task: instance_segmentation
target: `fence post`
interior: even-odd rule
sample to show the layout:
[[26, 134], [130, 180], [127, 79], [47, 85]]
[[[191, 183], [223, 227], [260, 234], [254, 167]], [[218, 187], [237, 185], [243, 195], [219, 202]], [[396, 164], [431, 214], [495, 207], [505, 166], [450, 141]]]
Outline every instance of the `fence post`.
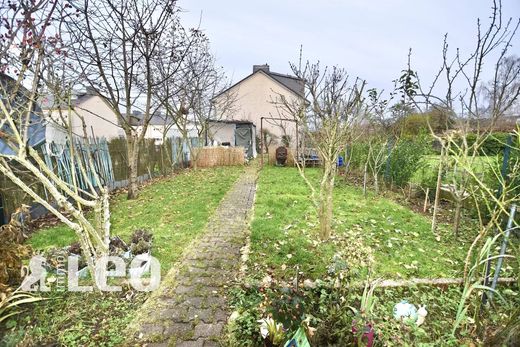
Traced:
[[172, 137], [172, 163], [173, 165], [177, 164], [177, 139], [176, 137]]
[[2, 225], [6, 224], [5, 221], [5, 214], [3, 200], [3, 196], [0, 192], [0, 225]]

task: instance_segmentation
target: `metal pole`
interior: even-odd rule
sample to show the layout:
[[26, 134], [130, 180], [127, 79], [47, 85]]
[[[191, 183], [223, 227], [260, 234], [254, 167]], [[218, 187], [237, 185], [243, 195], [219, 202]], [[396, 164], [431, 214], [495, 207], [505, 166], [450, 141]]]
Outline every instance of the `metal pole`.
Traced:
[[[491, 287], [494, 290], [496, 286], [503, 261], [503, 257], [504, 257], [506, 249], [509, 236], [511, 231], [514, 230], [513, 225], [515, 214], [517, 207], [515, 203], [511, 207], [509, 218], [506, 229], [500, 252], [500, 255], [498, 259]], [[492, 300], [494, 292], [490, 290], [489, 295], [489, 300]]]

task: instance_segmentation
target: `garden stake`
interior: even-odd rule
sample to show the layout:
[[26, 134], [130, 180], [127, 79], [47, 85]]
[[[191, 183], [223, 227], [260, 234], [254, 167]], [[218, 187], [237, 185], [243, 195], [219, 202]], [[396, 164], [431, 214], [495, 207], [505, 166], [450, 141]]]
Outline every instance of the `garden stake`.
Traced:
[[[505, 233], [500, 252], [500, 255], [498, 259], [491, 288], [494, 290], [496, 287], [503, 260], [504, 255], [506, 250], [508, 239], [511, 231], [517, 229], [513, 225], [515, 214], [517, 207], [515, 203], [511, 207], [510, 214]], [[493, 296], [493, 291], [490, 291], [489, 296], [489, 300], [492, 300]]]

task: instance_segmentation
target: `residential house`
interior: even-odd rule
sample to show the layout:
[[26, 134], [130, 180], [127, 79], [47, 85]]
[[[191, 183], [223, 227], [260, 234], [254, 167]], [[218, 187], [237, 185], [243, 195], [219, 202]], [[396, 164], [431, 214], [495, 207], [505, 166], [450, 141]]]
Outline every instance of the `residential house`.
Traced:
[[[171, 118], [163, 114], [159, 113], [153, 115], [150, 119], [144, 137], [146, 139], [154, 139], [156, 145], [160, 145], [163, 143], [163, 139], [174, 138], [180, 138], [184, 137], [177, 125]], [[136, 129], [138, 133], [141, 133], [143, 129], [143, 113], [135, 111], [132, 117], [132, 124]], [[191, 139], [199, 137], [197, 128], [194, 124], [188, 123], [187, 126], [187, 137]]]
[[[255, 127], [257, 133], [255, 137], [260, 137], [261, 128], [269, 133], [271, 140], [271, 145], [277, 146], [283, 143], [287, 143], [291, 146], [296, 146], [296, 124], [292, 115], [287, 112], [281, 103], [282, 97], [291, 104], [305, 100], [304, 91], [304, 81], [296, 77], [270, 71], [269, 65], [254, 65], [252, 73], [219, 94], [213, 100], [216, 115], [221, 115], [223, 120], [239, 122], [251, 122]], [[210, 130], [208, 137], [213, 138], [227, 137]], [[227, 127], [222, 127], [220, 131], [229, 131], [230, 122]], [[232, 100], [233, 105], [229, 108], [228, 101]], [[222, 104], [226, 104], [227, 110], [222, 109]]]
[[[120, 124], [118, 117], [109, 105], [106, 99], [88, 87], [85, 92], [75, 95], [72, 104], [74, 111], [70, 113], [70, 117], [72, 133], [77, 136], [83, 137], [83, 124], [81, 118], [84, 119], [88, 137], [106, 138], [108, 140], [124, 136], [124, 132]], [[54, 141], [60, 144], [66, 140], [66, 134], [63, 126], [64, 122], [68, 122], [68, 105], [56, 101], [52, 95], [47, 95], [40, 99], [40, 104], [47, 119], [46, 138], [48, 142]]]

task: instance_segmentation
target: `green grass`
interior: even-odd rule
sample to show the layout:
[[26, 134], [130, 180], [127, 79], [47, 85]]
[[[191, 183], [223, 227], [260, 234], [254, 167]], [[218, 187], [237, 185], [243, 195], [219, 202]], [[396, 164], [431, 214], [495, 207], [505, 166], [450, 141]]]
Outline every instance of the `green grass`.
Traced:
[[[260, 341], [257, 321], [270, 315], [292, 334], [304, 318], [310, 319], [311, 326], [317, 329], [313, 345], [321, 346], [332, 345], [344, 346], [353, 345], [352, 327], [362, 318], [354, 314], [348, 307], [360, 308], [362, 287], [356, 286], [366, 281], [367, 267], [359, 261], [373, 256], [372, 279], [461, 277], [469, 240], [476, 231], [468, 225], [459, 239], [453, 237], [451, 225], [440, 224], [441, 241], [437, 241], [431, 231], [431, 222], [428, 216], [418, 214], [390, 199], [369, 193], [365, 199], [361, 190], [338, 177], [334, 193], [334, 220], [332, 237], [326, 242], [319, 242], [316, 213], [309, 198], [309, 191], [295, 168], [265, 167], [260, 172], [251, 237], [251, 252], [249, 258], [249, 271], [244, 281], [254, 285], [243, 285], [231, 291], [231, 303], [240, 316], [231, 328], [230, 342], [240, 341], [240, 346], [256, 346], [251, 340]], [[454, 338], [449, 336], [454, 323], [462, 291], [460, 286], [420, 286], [377, 288], [374, 293], [375, 306], [368, 318], [377, 333], [375, 345], [394, 346], [447, 346], [472, 345], [477, 333], [467, 333], [475, 327], [470, 322], [466, 329]], [[497, 300], [491, 310], [485, 310], [480, 316], [485, 335], [493, 334], [500, 326], [504, 326], [519, 304], [518, 288], [500, 285], [500, 293], [505, 300]], [[415, 305], [426, 305], [428, 312], [425, 323], [420, 328], [401, 323], [393, 317], [393, 307], [402, 300], [406, 300]], [[349, 271], [341, 273], [348, 279], [341, 283], [337, 274], [328, 276], [328, 268], [338, 263], [338, 256], [347, 259]], [[476, 304], [480, 302], [480, 294], [476, 292], [468, 303], [470, 307], [468, 315], [472, 317]], [[317, 183], [320, 176], [320, 169], [305, 169], [312, 182]], [[324, 280], [313, 289], [306, 286], [303, 280], [308, 278]], [[294, 280], [297, 271], [301, 271], [299, 287], [295, 287]], [[267, 274], [275, 281], [259, 283]]]
[[[111, 208], [112, 235], [118, 235], [127, 240], [135, 229], [144, 228], [152, 232], [154, 236], [152, 254], [159, 259], [163, 272], [168, 271], [181, 256], [186, 246], [203, 231], [208, 219], [242, 171], [241, 167], [212, 168], [193, 171], [183, 171], [172, 177], [158, 181], [143, 188], [136, 200], [128, 201], [124, 193], [117, 195], [112, 199]], [[148, 293], [137, 293], [124, 286], [122, 292], [110, 293], [87, 293], [59, 292], [43, 293], [49, 299], [27, 307], [27, 311], [0, 327], [0, 346], [14, 346], [21, 342], [25, 345], [100, 346], [118, 346], [123, 344], [126, 338], [122, 333], [133, 318], [143, 301], [148, 297]], [[28, 242], [36, 249], [67, 246], [76, 240], [74, 233], [63, 224], [34, 233]]]
[[[435, 180], [437, 176], [440, 155], [428, 155], [423, 158], [425, 164], [411, 177], [411, 183], [420, 184], [424, 181], [425, 178], [428, 178]], [[476, 173], [483, 174], [489, 170], [491, 166], [496, 167], [496, 168], [501, 167], [501, 159], [497, 156], [476, 156], [474, 159], [474, 169]]]
[[[348, 258], [352, 255], [357, 255], [357, 259], [363, 259], [365, 254], [372, 254], [374, 261], [374, 275], [386, 278], [402, 278], [421, 277], [428, 278], [459, 276], [468, 245], [453, 238], [446, 225], [439, 226], [443, 236], [439, 243], [431, 232], [431, 223], [429, 219], [406, 208], [389, 199], [369, 194], [367, 198], [363, 197], [361, 189], [349, 185], [338, 178], [334, 192], [334, 212], [333, 237], [328, 242], [319, 242], [316, 214], [310, 200], [307, 187], [294, 168], [265, 167], [260, 173], [251, 238], [251, 264], [255, 264], [261, 270], [258, 276], [272, 271], [281, 278], [294, 277], [296, 265], [306, 276], [317, 278], [325, 275], [336, 253], [344, 254]], [[316, 183], [319, 176], [319, 169], [307, 169], [308, 176]]]
[[[137, 199], [128, 201], [125, 194], [116, 195], [111, 202], [111, 220], [112, 226], [111, 233], [128, 241], [133, 231], [137, 229], [146, 229], [153, 233], [154, 237], [152, 253], [160, 262], [163, 271], [167, 271], [179, 258], [186, 245], [202, 231], [209, 217], [218, 205], [222, 198], [242, 171], [238, 166], [212, 169], [203, 169], [192, 171], [183, 171], [176, 175], [147, 186], [142, 189]], [[77, 240], [73, 230], [62, 224], [54, 227], [36, 232], [28, 241], [31, 246], [36, 249], [45, 249], [51, 247], [64, 247]]]

